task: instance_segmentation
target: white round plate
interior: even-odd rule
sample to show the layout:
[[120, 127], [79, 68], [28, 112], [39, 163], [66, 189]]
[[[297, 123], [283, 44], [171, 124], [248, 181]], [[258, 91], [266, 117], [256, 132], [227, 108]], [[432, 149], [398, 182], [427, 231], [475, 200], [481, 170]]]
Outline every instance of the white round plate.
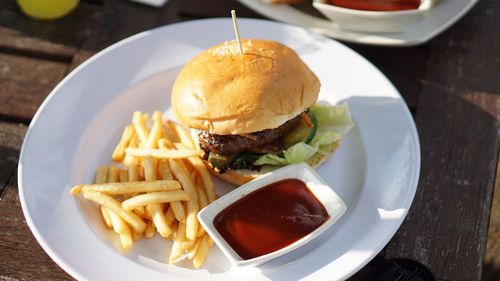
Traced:
[[[331, 280], [344, 279], [359, 270], [383, 248], [398, 229], [410, 206], [417, 186], [420, 164], [420, 152], [417, 133], [411, 116], [401, 96], [388, 80], [369, 62], [343, 45], [300, 28], [262, 20], [239, 19], [240, 29], [244, 37], [273, 39], [288, 45], [297, 51], [303, 59], [319, 77], [322, 83], [320, 100], [348, 103], [357, 126], [346, 135], [338, 151], [318, 171], [344, 201], [348, 209], [343, 218], [331, 228], [305, 246], [259, 267], [233, 268], [217, 247], [212, 248], [205, 265], [196, 271], [186, 262], [174, 266], [166, 263], [170, 250], [170, 242], [160, 238], [144, 239], [135, 244], [131, 251], [122, 254], [118, 248], [116, 235], [104, 227], [94, 204], [69, 194], [70, 187], [75, 184], [92, 182], [98, 166], [111, 163], [110, 157], [125, 125], [130, 123], [133, 110], [148, 112], [156, 110], [168, 111], [170, 104], [170, 89], [180, 68], [190, 59], [203, 50], [222, 41], [233, 39], [233, 27], [230, 19], [211, 19], [174, 24], [139, 34], [113, 45], [82, 64], [64, 79], [53, 91], [39, 109], [30, 126], [21, 152], [18, 176], [21, 202], [27, 222], [38, 241], [49, 255], [65, 270], [79, 280], [203, 280], [207, 279], [228, 280], [283, 280], [300, 279]], [[229, 191], [231, 186], [216, 182], [219, 196]]]
[[475, 4], [479, 0], [439, 0], [436, 5], [429, 10], [420, 21], [414, 24], [407, 30], [403, 32], [389, 33], [378, 33], [362, 32], [347, 30], [340, 28], [338, 24], [332, 21], [312, 16], [305, 13], [289, 5], [283, 4], [278, 5], [274, 4], [268, 4], [263, 0], [237, 0], [259, 13], [269, 18], [303, 27], [319, 33], [333, 38], [350, 42], [370, 45], [393, 46], [412, 46], [422, 44], [433, 38], [451, 26], [468, 12]]

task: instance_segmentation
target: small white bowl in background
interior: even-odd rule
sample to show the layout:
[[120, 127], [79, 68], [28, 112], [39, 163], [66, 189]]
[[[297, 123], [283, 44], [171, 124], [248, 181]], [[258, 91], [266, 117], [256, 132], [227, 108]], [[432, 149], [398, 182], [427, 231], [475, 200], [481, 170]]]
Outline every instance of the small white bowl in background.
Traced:
[[[324, 180], [308, 165], [304, 163], [292, 164], [269, 173], [239, 187], [215, 201], [203, 209], [198, 214], [198, 219], [208, 233], [233, 265], [240, 266], [258, 265], [283, 255], [305, 244], [310, 241], [336, 222], [345, 212], [346, 208], [345, 204], [342, 200]], [[297, 179], [302, 180], [325, 208], [329, 216], [325, 222], [312, 232], [295, 242], [279, 250], [260, 256], [246, 260], [240, 257], [225, 240], [216, 229], [213, 222], [216, 215], [222, 211], [228, 206], [256, 190], [271, 184], [286, 179]]]
[[327, 17], [336, 23], [342, 28], [348, 30], [367, 32], [380, 32], [389, 33], [402, 32], [409, 28], [411, 25], [417, 22], [424, 17], [425, 13], [432, 8], [438, 0], [422, 0], [418, 9], [395, 11], [369, 11], [345, 8], [326, 3], [326, 0], [314, 0], [312, 5]]

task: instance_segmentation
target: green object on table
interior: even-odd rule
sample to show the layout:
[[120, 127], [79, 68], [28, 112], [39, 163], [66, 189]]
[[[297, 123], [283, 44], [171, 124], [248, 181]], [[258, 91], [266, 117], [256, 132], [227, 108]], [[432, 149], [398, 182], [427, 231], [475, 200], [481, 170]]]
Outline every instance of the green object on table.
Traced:
[[16, 0], [19, 6], [23, 13], [33, 18], [43, 20], [50, 20], [59, 18], [68, 14], [79, 4], [79, 0]]

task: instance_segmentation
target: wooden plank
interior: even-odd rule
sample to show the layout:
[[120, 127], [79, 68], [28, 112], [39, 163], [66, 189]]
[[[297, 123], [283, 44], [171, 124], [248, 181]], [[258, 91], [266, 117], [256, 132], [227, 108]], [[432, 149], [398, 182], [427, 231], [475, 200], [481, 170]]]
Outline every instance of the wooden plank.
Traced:
[[100, 6], [93, 3], [85, 2], [81, 2], [73, 12], [66, 16], [55, 21], [39, 21], [29, 18], [21, 13], [15, 1], [0, 1], [0, 51], [15, 54], [22, 54], [36, 57], [69, 62], [74, 54], [89, 35], [89, 27], [95, 19], [98, 13]]
[[0, 54], [0, 119], [5, 119], [17, 121], [29, 122], [39, 106], [53, 88], [65, 75], [68, 65], [64, 63], [57, 62], [4, 54]]
[[497, 164], [497, 170], [496, 174], [494, 195], [492, 204], [490, 220], [489, 224], [487, 246], [484, 264], [483, 272], [482, 281], [498, 281], [498, 277], [500, 276], [500, 157], [498, 157]]
[[120, 40], [135, 34], [160, 26], [170, 23], [182, 20], [182, 18], [178, 16], [179, 6], [182, 0], [171, 0], [161, 8], [156, 8], [131, 2], [120, 0], [107, 0], [103, 6], [100, 13], [93, 26], [91, 34], [77, 54], [73, 57], [72, 69], [99, 51]]
[[26, 126], [21, 124], [17, 124], [2, 122], [0, 122], [0, 153], [1, 157], [0, 164], [0, 197], [1, 199], [7, 184], [12, 177], [17, 167], [18, 159], [23, 138], [26, 131]]
[[3, 198], [0, 199], [0, 209], [3, 213], [0, 217], [0, 253], [0, 280], [46, 280], [50, 281], [54, 280], [73, 280], [50, 259], [35, 239], [28, 227], [25, 220], [19, 203], [16, 180], [17, 174], [16, 172], [7, 186]]
[[232, 9], [236, 10], [238, 17], [242, 17], [263, 18], [261, 15], [238, 2], [233, 0], [218, 0], [216, 6], [212, 1], [196, 0], [183, 0], [180, 11], [181, 16], [197, 18], [212, 17], [230, 17], [230, 12]]
[[500, 139], [498, 133], [500, 126], [500, 78], [498, 80], [500, 37], [491, 35], [492, 27], [500, 27], [500, 4], [494, 0], [485, 0], [478, 3], [471, 13], [450, 30], [431, 42], [429, 48], [429, 57], [424, 76], [424, 80], [419, 98], [416, 121], [420, 136], [422, 155], [422, 166], [419, 186], [410, 212], [403, 225], [387, 247], [386, 256], [402, 256], [415, 259], [429, 266], [439, 280], [480, 280], [485, 250], [487, 229]]

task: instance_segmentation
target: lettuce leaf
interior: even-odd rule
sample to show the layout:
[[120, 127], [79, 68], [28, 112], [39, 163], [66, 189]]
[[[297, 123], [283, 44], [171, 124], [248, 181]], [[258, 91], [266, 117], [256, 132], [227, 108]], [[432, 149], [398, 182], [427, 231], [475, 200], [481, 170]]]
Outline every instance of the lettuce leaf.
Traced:
[[326, 104], [318, 104], [312, 105], [311, 110], [315, 115], [317, 119], [318, 123], [318, 130], [323, 131], [331, 131], [339, 133], [344, 134], [348, 131], [354, 126], [349, 109], [347, 104], [341, 104], [334, 106]]
[[254, 162], [254, 165], [260, 166], [263, 165], [273, 165], [275, 166], [284, 165], [288, 164], [286, 160], [286, 159], [280, 157], [274, 154], [267, 154], [262, 156]]
[[267, 154], [262, 156], [254, 162], [254, 165], [260, 166], [263, 165], [285, 165], [293, 163], [299, 163], [307, 160], [317, 153], [326, 154], [328, 153], [328, 145], [341, 139], [343, 135], [353, 127], [354, 123], [351, 117], [347, 104], [334, 105], [324, 104], [315, 104], [310, 109], [316, 116], [318, 123], [317, 133], [316, 134], [309, 144], [302, 142], [295, 144], [283, 151], [284, 158], [274, 154]]
[[284, 155], [287, 162], [287, 164], [294, 163], [299, 163], [307, 160], [313, 156], [317, 151], [317, 147], [314, 147], [303, 142], [300, 142], [290, 147], [284, 151]]

